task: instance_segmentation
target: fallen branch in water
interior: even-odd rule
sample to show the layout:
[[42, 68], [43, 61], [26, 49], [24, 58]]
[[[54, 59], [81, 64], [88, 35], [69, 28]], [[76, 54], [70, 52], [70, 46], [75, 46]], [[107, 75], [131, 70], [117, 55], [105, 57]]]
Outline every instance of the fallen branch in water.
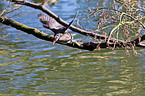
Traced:
[[[0, 22], [6, 25], [11, 26], [17, 29], [27, 33], [30, 34], [31, 34], [37, 37], [37, 38], [45, 40], [50, 41], [52, 42], [53, 40], [53, 36], [47, 34], [42, 32], [43, 31], [39, 31], [38, 29], [27, 26], [18, 22], [14, 21], [10, 19], [5, 18], [5, 17], [0, 16]], [[113, 44], [109, 44], [109, 45], [105, 43], [99, 43], [89, 42], [85, 43], [81, 43], [80, 42], [81, 46], [78, 46], [75, 42], [71, 43], [72, 42], [68, 43], [65, 43], [58, 40], [59, 41], [55, 42], [63, 45], [66, 45], [72, 47], [80, 49], [84, 49], [92, 51], [95, 49], [102, 48], [119, 47], [123, 47], [127, 46], [123, 43]], [[140, 45], [139, 42], [145, 40], [145, 35], [141, 36], [143, 37], [138, 38], [133, 41], [126, 43], [129, 47], [129, 45], [133, 45], [135, 44], [137, 46], [141, 47], [145, 47], [144, 45]]]
[[[66, 22], [58, 16], [51, 11], [45, 7], [45, 5], [46, 1], [45, 3], [43, 2], [42, 4], [38, 4], [24, 0], [25, 1], [21, 0], [12, 0], [13, 3], [14, 1], [14, 3], [23, 5], [28, 6], [32, 8], [38, 9], [42, 11], [47, 14], [53, 18], [59, 23], [66, 27], [70, 24]], [[90, 31], [83, 30], [72, 25], [68, 28], [75, 32], [80, 33], [80, 34], [93, 37], [97, 39], [105, 39], [103, 40], [108, 41], [108, 36], [99, 34], [92, 32], [88, 32]], [[124, 43], [129, 43], [122, 40], [120, 40], [113, 38], [109, 38], [109, 42], [113, 42], [116, 41]], [[136, 45], [138, 45], [138, 42], [136, 42]], [[131, 41], [132, 42], [135, 40]], [[142, 39], [143, 41], [143, 38]]]
[[[141, 36], [137, 38], [136, 39], [129, 42], [126, 42], [122, 40], [119, 40], [111, 38], [110, 39], [109, 41], [112, 42], [118, 41], [115, 43], [111, 43], [103, 42], [99, 43], [93, 42], [86, 42], [88, 43], [79, 42], [80, 45], [76, 44], [78, 43], [72, 42], [63, 42], [59, 40], [55, 43], [63, 44], [61, 45], [66, 45], [72, 47], [80, 49], [84, 49], [92, 51], [96, 49], [103, 48], [114, 48], [121, 47], [132, 46], [145, 47], [145, 45], [140, 43], [141, 42], [144, 40], [145, 40], [145, 35]], [[10, 19], [8, 19], [2, 16], [0, 16], [0, 22], [6, 25], [11, 26], [17, 29], [27, 33], [30, 34], [31, 34], [37, 37], [38, 38], [45, 40], [50, 41], [52, 42], [54, 38], [54, 37], [45, 33], [42, 33], [44, 32], [38, 30], [38, 29], [27, 26], [18, 22], [14, 21]], [[20, 4], [32, 7], [36, 9], [37, 9], [41, 10], [49, 15], [55, 19], [56, 21], [65, 26], [68, 26], [68, 23], [64, 21], [52, 12], [45, 7], [44, 4], [36, 4], [31, 2], [19, 0], [11, 0], [14, 2], [18, 4]], [[88, 36], [88, 35], [99, 39], [104, 39], [108, 40], [107, 39], [105, 35], [102, 35], [91, 32], [86, 31], [73, 26], [72, 24], [70, 27], [71, 30]]]
[[[32, 8], [38, 9], [42, 11], [47, 14], [53, 18], [59, 23], [66, 27], [67, 26], [70, 24], [68, 23], [63, 20], [58, 16], [48, 9], [47, 9], [43, 3], [42, 4], [38, 4], [30, 2], [25, 0], [26, 1], [18, 0], [12, 0], [13, 3], [14, 1], [14, 3], [28, 6]], [[98, 39], [106, 39], [106, 36], [104, 35], [99, 34], [91, 32], [84, 30], [83, 30], [72, 25], [68, 28], [75, 32], [82, 34], [82, 35], [91, 36]]]
[[[8, 19], [4, 17], [0, 16], [0, 22], [6, 25], [11, 26], [17, 29], [27, 33], [30, 34], [31, 34], [40, 39], [47, 40], [47, 41], [51, 41], [52, 42], [54, 38], [54, 37], [43, 32], [38, 30], [38, 29], [27, 26], [18, 22], [14, 21], [10, 19]], [[81, 43], [82, 46], [78, 46], [75, 42], [71, 43], [73, 42], [67, 43], [69, 42], [65, 43], [67, 42], [62, 42], [59, 40], [55, 43], [63, 44], [61, 45], [66, 45], [72, 47], [79, 48], [79, 49], [94, 50], [95, 49], [95, 45], [91, 46], [93, 45], [89, 45], [85, 43]]]

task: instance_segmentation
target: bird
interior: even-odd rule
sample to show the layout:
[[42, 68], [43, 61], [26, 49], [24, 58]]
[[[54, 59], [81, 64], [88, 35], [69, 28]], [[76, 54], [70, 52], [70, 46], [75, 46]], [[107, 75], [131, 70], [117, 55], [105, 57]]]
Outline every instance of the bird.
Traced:
[[73, 35], [70, 33], [68, 33], [68, 29], [72, 23], [73, 23], [74, 19], [71, 21], [67, 27], [65, 27], [60, 24], [53, 18], [47, 15], [43, 14], [38, 14], [38, 18], [43, 25], [43, 27], [50, 29], [54, 34], [53, 44], [53, 46], [55, 42], [59, 40], [64, 41], [68, 41], [72, 39], [73, 39]]

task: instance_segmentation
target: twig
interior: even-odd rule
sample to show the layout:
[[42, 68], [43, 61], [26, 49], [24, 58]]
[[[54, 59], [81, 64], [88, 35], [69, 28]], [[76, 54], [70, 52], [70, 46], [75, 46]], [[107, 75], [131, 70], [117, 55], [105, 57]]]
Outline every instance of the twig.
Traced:
[[42, 3], [43, 6], [49, 1], [51, 0], [47, 0]]
[[9, 4], [9, 0], [7, 4], [7, 5], [0, 15], [1, 16], [3, 16]]

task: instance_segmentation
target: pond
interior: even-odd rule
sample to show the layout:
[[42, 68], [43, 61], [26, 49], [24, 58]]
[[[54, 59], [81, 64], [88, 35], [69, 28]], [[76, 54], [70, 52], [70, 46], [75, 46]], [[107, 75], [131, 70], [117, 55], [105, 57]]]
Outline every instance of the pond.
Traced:
[[[104, 49], [93, 51], [82, 50], [65, 46], [58, 44], [52, 45], [52, 42], [45, 41], [37, 38], [31, 35], [15, 29], [11, 27], [5, 27], [5, 25], [0, 24], [0, 72], [0, 95], [3, 96], [86, 96], [124, 96], [145, 96], [145, 86], [144, 82], [145, 76], [145, 50], [137, 48], [136, 51], [139, 53], [135, 56], [131, 50], [130, 51], [129, 56], [125, 54], [125, 49], [119, 49], [115, 50], [109, 49]], [[59, 16], [66, 21], [69, 22], [73, 19], [78, 9], [80, 10], [79, 15], [76, 19], [79, 17], [83, 17], [86, 14], [85, 10], [90, 6], [95, 7], [98, 0], [58, 0], [60, 1], [53, 6], [47, 6], [48, 8]], [[18, 14], [18, 16], [12, 17], [12, 19], [32, 27], [37, 28], [49, 34], [54, 35], [50, 30], [43, 28], [42, 24], [38, 21], [37, 16], [41, 11], [28, 7], [24, 6], [21, 9], [7, 15], [12, 16], [15, 14]], [[90, 38], [80, 35], [82, 34], [75, 33], [76, 35], [75, 40], [83, 39], [87, 40]], [[6, 3], [0, 0], [1, 9], [3, 9]], [[105, 2], [109, 2], [109, 0], [104, 0], [101, 4], [108, 4]], [[81, 26], [87, 26], [91, 28], [91, 23], [89, 26], [84, 24]], [[77, 20], [74, 21], [73, 25], [76, 25]]]

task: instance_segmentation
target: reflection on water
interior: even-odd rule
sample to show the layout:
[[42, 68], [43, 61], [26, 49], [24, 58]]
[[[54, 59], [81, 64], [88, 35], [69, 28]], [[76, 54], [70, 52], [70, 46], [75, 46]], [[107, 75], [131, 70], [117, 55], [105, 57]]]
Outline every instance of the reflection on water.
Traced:
[[[121, 95], [126, 96], [129, 94], [132, 96], [143, 94], [144, 90], [143, 91], [144, 85], [144, 73], [143, 64], [144, 60], [140, 57], [136, 56], [132, 56], [129, 58], [125, 55], [123, 50], [112, 51], [104, 52], [100, 51], [94, 52], [80, 52], [74, 49], [58, 53], [62, 55], [69, 54], [69, 56], [63, 57], [57, 57], [58, 54], [54, 54], [48, 50], [41, 51], [36, 53], [32, 51], [28, 50], [24, 50], [18, 49], [9, 50], [6, 48], [1, 50], [1, 59], [0, 80], [1, 85], [0, 87], [1, 91], [1, 95], [39, 95], [92, 95], [97, 94], [101, 96], [104, 95], [110, 96], [115, 95]], [[8, 45], [12, 48], [14, 46]], [[73, 53], [75, 51], [78, 53]]]
[[[26, 34], [18, 30], [17, 30], [10, 27], [0, 30], [0, 37], [10, 34], [3, 39], [0, 39], [0, 96], [22, 96], [20, 95], [28, 96], [60, 96], [62, 95], [67, 96], [71, 96], [75, 95], [80, 96], [86, 95], [101, 96], [145, 96], [144, 89], [144, 80], [145, 68], [144, 57], [145, 57], [144, 53], [145, 51], [140, 49], [138, 52], [143, 55], [134, 55], [133, 56], [131, 52], [129, 57], [125, 55], [125, 51], [121, 49], [119, 50], [111, 50], [103, 49], [100, 51], [94, 51], [92, 52], [84, 50], [75, 49], [61, 45], [57, 44], [53, 47], [52, 44], [53, 43], [38, 39], [32, 35]], [[30, 13], [35, 10], [32, 9], [27, 12], [30, 14], [26, 14], [17, 18], [17, 20], [22, 22], [28, 25], [36, 27], [46, 32], [46, 33], [50, 33], [50, 31], [43, 28], [38, 21], [37, 18], [32, 18]], [[33, 22], [28, 21], [29, 24], [21, 18], [25, 18], [23, 17], [30, 15], [29, 18], [33, 20]], [[36, 15], [41, 12], [35, 11]], [[22, 10], [22, 13], [25, 9], [25, 6]], [[59, 3], [56, 7], [58, 6], [60, 7]], [[65, 5], [66, 4], [65, 0], [64, 1]]]

